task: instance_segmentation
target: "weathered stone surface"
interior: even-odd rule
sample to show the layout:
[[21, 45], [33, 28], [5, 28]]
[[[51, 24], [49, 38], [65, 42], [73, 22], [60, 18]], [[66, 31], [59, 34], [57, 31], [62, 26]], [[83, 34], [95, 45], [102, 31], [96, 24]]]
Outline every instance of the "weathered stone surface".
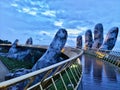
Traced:
[[19, 69], [14, 72], [15, 73], [10, 73], [5, 76], [6, 81], [7, 80], [20, 76], [28, 73], [32, 71], [29, 69], [21, 68], [23, 69]]
[[104, 42], [100, 48], [98, 49], [107, 50], [112, 50], [115, 45], [117, 38], [119, 29], [117, 28], [119, 27], [114, 27], [111, 29], [110, 30], [107, 35]]
[[88, 29], [85, 34], [85, 49], [92, 48], [93, 40], [92, 33], [90, 29]]
[[6, 56], [5, 57], [9, 54], [4, 53], [0, 53], [0, 56], [4, 56], [2, 57]]
[[29, 50], [26, 50], [22, 51], [17, 49], [18, 41], [20, 40], [16, 39], [14, 43], [12, 45], [8, 52], [8, 54], [6, 54], [7, 57], [12, 58], [18, 60], [23, 60], [29, 53], [30, 55], [31, 50], [27, 49]]
[[16, 53], [12, 54], [8, 54], [8, 56], [6, 57], [12, 58], [18, 60], [24, 60], [25, 57], [29, 54], [30, 54], [31, 50], [27, 50], [23, 51], [20, 51]]
[[[68, 34], [67, 36], [67, 31], [64, 29], [59, 29], [59, 30], [56, 34], [54, 38], [49, 47], [42, 57], [38, 60], [34, 66], [33, 65], [32, 71], [35, 71], [46, 67], [54, 64], [58, 62], [59, 62], [60, 58], [61, 51], [64, 46], [66, 42], [67, 38]], [[45, 73], [41, 74], [38, 76], [36, 78], [34, 82], [35, 83], [42, 79]]]
[[17, 38], [12, 45], [8, 52], [8, 54], [13, 54], [17, 52], [16, 46], [18, 45], [19, 40]]
[[68, 34], [67, 36], [67, 31], [64, 29], [59, 29], [59, 30], [56, 34], [48, 49], [42, 57], [38, 60], [34, 66], [33, 65], [32, 71], [39, 70], [40, 69], [51, 65], [57, 63], [57, 62], [59, 58], [59, 54], [60, 56], [61, 51], [64, 46], [66, 42], [67, 38]]
[[95, 25], [94, 32], [94, 42], [92, 48], [93, 49], [97, 49], [102, 45], [103, 41], [103, 25], [101, 23], [97, 23], [99, 24]]
[[[5, 79], [7, 80], [17, 77], [24, 75], [31, 72], [31, 70], [23, 68], [21, 69], [19, 69], [14, 72], [15, 73], [10, 73], [6, 75]], [[25, 81], [15, 85], [8, 88], [8, 90], [23, 90], [27, 82], [30, 82], [27, 80]]]
[[82, 47], [82, 37], [83, 36], [79, 35], [76, 40], [76, 48], [77, 48], [81, 49]]
[[27, 39], [26, 44], [27, 45], [32, 45], [33, 43], [33, 41], [31, 37]]

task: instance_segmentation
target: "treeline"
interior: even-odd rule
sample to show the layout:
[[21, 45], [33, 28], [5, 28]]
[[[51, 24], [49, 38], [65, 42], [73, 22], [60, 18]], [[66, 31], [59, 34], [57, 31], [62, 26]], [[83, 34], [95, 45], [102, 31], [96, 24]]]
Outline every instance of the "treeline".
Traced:
[[11, 42], [7, 40], [1, 40], [0, 38], [0, 44], [11, 44]]

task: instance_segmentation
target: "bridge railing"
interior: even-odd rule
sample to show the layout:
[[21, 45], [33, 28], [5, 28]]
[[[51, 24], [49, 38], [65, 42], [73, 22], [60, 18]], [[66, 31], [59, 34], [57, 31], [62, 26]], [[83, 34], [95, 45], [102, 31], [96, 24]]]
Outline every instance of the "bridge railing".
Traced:
[[[21, 87], [22, 89], [27, 90], [35, 90], [39, 89], [40, 90], [47, 89], [54, 90], [52, 89], [57, 90], [61, 90], [59, 89], [68, 90], [70, 87], [70, 90], [73, 89], [71, 90], [76, 90], [81, 80], [82, 76], [82, 69], [81, 64], [78, 63], [78, 59], [83, 53], [82, 49], [81, 51], [80, 49], [80, 53], [77, 55], [68, 59], [55, 64], [39, 70], [23, 75], [6, 81], [1, 82], [0, 85], [0, 90], [6, 90], [12, 88], [16, 88], [14, 87], [18, 88], [16, 87], [22, 84], [20, 83], [24, 83], [24, 87]], [[37, 76], [42, 75], [40, 74], [44, 75], [40, 81], [35, 84], [33, 84], [36, 79]], [[60, 83], [60, 87], [59, 85]]]
[[[17, 48], [21, 48], [34, 49], [40, 49], [45, 50], [49, 47], [46, 45], [41, 45], [43, 46], [39, 45], [25, 45], [19, 44], [18, 43]], [[0, 48], [4, 48], [8, 49], [13, 45], [11, 44], [0, 44]]]
[[120, 67], [120, 52], [112, 50], [100, 50], [92, 49], [88, 49], [84, 51], [86, 53], [97, 57], [101, 59], [111, 63], [115, 65], [116, 66]]

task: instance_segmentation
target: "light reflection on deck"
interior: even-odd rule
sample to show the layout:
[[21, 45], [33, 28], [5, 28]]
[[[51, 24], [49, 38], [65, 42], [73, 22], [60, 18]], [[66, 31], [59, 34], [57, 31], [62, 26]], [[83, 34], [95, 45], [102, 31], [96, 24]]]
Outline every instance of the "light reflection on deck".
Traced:
[[114, 67], [109, 64], [102, 61], [97, 58], [91, 56], [85, 55], [84, 54], [81, 58], [82, 63], [83, 67], [83, 81], [82, 79], [83, 85], [83, 90], [120, 90], [120, 71], [119, 71]]

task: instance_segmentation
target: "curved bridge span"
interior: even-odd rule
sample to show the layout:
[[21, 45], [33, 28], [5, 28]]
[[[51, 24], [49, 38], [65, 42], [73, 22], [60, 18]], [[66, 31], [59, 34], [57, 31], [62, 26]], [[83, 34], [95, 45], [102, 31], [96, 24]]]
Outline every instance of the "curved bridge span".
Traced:
[[[52, 65], [42, 69], [26, 74], [9, 80], [1, 82], [0, 85], [0, 90], [2, 89], [3, 90], [9, 89], [9, 86], [11, 89], [11, 86], [14, 88], [16, 88], [16, 84], [19, 85], [19, 83], [25, 83], [25, 85], [24, 89], [27, 90], [45, 90], [43, 89], [54, 90], [54, 89], [57, 90], [63, 89], [67, 90], [69, 89], [76, 90], [81, 82], [82, 76], [82, 69], [81, 65], [80, 60], [77, 59], [83, 54], [83, 50], [81, 50], [73, 48], [68, 47], [66, 48], [65, 48], [61, 51], [69, 57], [69, 59], [67, 59], [58, 63]], [[46, 46], [21, 46], [23, 45], [17, 47], [22, 48], [37, 49], [41, 49], [40, 48], [43, 50], [44, 50], [48, 47]], [[34, 84], [33, 80], [34, 81], [36, 77], [36, 76], [41, 75], [39, 74], [44, 74], [43, 78], [38, 82]], [[0, 45], [3, 47], [8, 47], [9, 49], [10, 45], [6, 46], [4, 45]], [[59, 81], [58, 83], [56, 82]], [[15, 87], [14, 86], [15, 84]]]
[[[69, 47], [66, 47], [61, 51], [65, 54], [70, 58], [66, 60], [56, 64], [49, 67], [44, 68], [44, 69], [33, 72], [26, 75], [15, 78], [11, 80], [5, 81], [0, 83], [0, 90], [5, 89], [22, 81], [26, 80], [30, 80], [30, 82], [26, 85], [25, 89], [30, 90], [35, 90], [36, 86], [38, 90], [38, 86], [39, 88], [39, 90], [41, 90], [50, 85], [45, 81], [49, 82], [46, 80], [50, 80], [49, 83], [52, 83], [54, 88], [47, 90], [59, 90], [57, 85], [56, 84], [57, 79], [55, 78], [60, 78], [64, 88], [64, 90], [97, 90], [95, 89], [102, 90], [119, 90], [120, 88], [120, 56], [119, 52], [105, 51], [86, 50], [82, 50]], [[33, 81], [34, 77], [35, 76], [43, 72], [46, 72], [47, 70], [47, 75], [38, 83], [35, 85], [31, 86], [31, 82]], [[17, 47], [20, 47], [25, 48], [38, 49], [42, 48], [42, 50], [46, 50], [47, 48], [47, 46], [27, 46], [21, 45]], [[69, 82], [66, 86], [66, 82], [64, 80], [63, 76], [63, 72], [66, 73]], [[57, 69], [53, 75], [52, 77], [47, 78], [54, 68], [58, 68]], [[70, 77], [70, 75], [68, 75], [69, 71], [66, 71], [69, 69], [74, 81], [74, 84], [72, 81]], [[9, 48], [12, 45], [5, 46], [7, 45], [0, 45], [0, 46]], [[75, 68], [73, 70], [73, 72], [71, 68]], [[81, 66], [82, 63], [82, 69], [80, 68]], [[60, 72], [57, 71], [61, 70], [60, 71]], [[63, 69], [60, 69], [61, 68]]]

